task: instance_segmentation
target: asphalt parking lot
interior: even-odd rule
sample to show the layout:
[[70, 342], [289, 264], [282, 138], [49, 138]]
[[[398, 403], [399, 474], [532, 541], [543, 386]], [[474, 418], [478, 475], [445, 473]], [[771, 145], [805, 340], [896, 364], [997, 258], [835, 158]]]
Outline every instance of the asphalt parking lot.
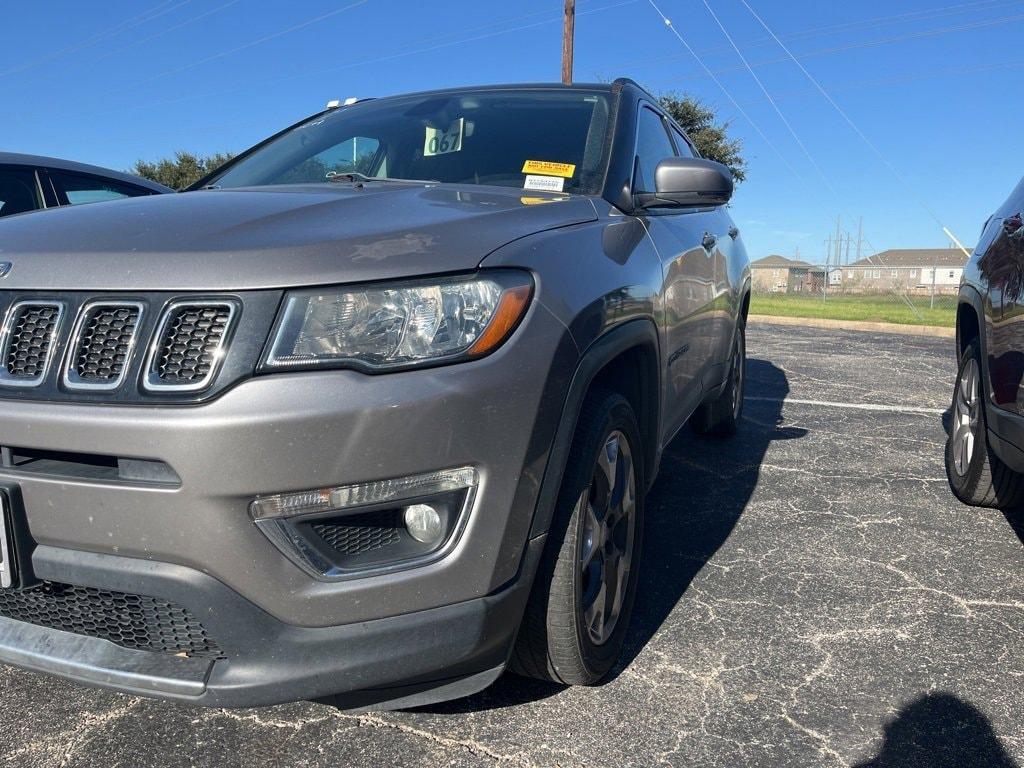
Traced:
[[949, 494], [942, 467], [943, 416], [955, 374], [951, 340], [766, 326], [750, 328], [747, 421], [739, 436], [720, 443], [683, 435], [670, 447], [649, 505], [643, 581], [625, 661], [605, 685], [588, 689], [564, 689], [508, 676], [471, 699], [418, 711], [352, 715], [318, 702], [236, 712], [199, 710], [92, 690], [9, 668], [0, 668], [0, 754], [6, 764], [23, 766], [482, 765], [874, 766], [1010, 766], [1024, 763], [1024, 518], [962, 507]]

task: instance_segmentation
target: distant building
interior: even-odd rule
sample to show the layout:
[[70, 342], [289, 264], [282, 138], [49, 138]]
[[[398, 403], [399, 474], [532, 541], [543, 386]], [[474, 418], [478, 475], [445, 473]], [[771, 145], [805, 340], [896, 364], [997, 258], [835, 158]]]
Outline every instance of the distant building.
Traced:
[[891, 249], [859, 260], [851, 264], [829, 269], [841, 272], [842, 292], [847, 293], [889, 293], [894, 291], [915, 294], [955, 294], [958, 289], [967, 257], [959, 248], [938, 249]]
[[752, 281], [752, 291], [760, 293], [821, 293], [824, 274], [822, 268], [800, 260], [792, 259], [777, 255], [771, 255], [754, 261], [750, 264]]

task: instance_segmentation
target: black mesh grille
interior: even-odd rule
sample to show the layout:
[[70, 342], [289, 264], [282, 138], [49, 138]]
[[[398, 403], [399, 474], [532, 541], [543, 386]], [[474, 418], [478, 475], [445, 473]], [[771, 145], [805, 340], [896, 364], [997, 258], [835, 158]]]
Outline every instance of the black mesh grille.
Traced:
[[312, 524], [312, 529], [330, 547], [340, 553], [348, 555], [354, 555], [378, 550], [399, 541], [401, 528], [398, 510], [388, 510], [380, 512], [369, 513], [347, 518], [343, 517]]
[[215, 355], [224, 340], [231, 314], [231, 308], [226, 305], [184, 306], [173, 308], [165, 326], [154, 364], [154, 371], [160, 382], [170, 385], [185, 385], [201, 383], [209, 374], [215, 362]]
[[140, 314], [138, 306], [101, 306], [90, 309], [82, 324], [78, 339], [74, 365], [75, 372], [82, 381], [99, 383], [114, 382], [120, 377], [125, 367]]
[[40, 377], [45, 369], [56, 324], [59, 318], [60, 311], [57, 306], [51, 305], [24, 304], [16, 308], [9, 335], [4, 363], [8, 374], [13, 377], [28, 379], [34, 379]]
[[194, 657], [222, 658], [223, 654], [201, 624], [184, 608], [161, 599], [107, 590], [48, 582], [22, 591], [0, 590], [0, 615], [40, 626], [103, 639], [127, 648]]

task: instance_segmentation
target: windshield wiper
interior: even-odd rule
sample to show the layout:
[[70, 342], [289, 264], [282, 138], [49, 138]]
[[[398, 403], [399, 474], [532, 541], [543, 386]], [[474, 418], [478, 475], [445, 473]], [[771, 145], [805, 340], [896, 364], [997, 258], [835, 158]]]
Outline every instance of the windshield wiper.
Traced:
[[419, 184], [436, 184], [441, 182], [434, 180], [408, 179], [385, 177], [371, 177], [358, 172], [341, 172], [331, 171], [326, 174], [325, 179], [331, 182], [347, 182], [354, 183], [377, 182], [395, 182]]

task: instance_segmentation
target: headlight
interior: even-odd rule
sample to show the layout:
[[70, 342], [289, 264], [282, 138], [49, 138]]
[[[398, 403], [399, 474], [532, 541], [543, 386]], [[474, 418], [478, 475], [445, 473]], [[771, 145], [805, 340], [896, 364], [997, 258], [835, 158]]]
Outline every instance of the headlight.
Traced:
[[289, 292], [264, 362], [265, 368], [344, 366], [380, 370], [479, 357], [493, 351], [511, 334], [527, 309], [532, 291], [532, 279], [524, 273], [498, 272], [479, 277], [409, 283], [387, 283]]

